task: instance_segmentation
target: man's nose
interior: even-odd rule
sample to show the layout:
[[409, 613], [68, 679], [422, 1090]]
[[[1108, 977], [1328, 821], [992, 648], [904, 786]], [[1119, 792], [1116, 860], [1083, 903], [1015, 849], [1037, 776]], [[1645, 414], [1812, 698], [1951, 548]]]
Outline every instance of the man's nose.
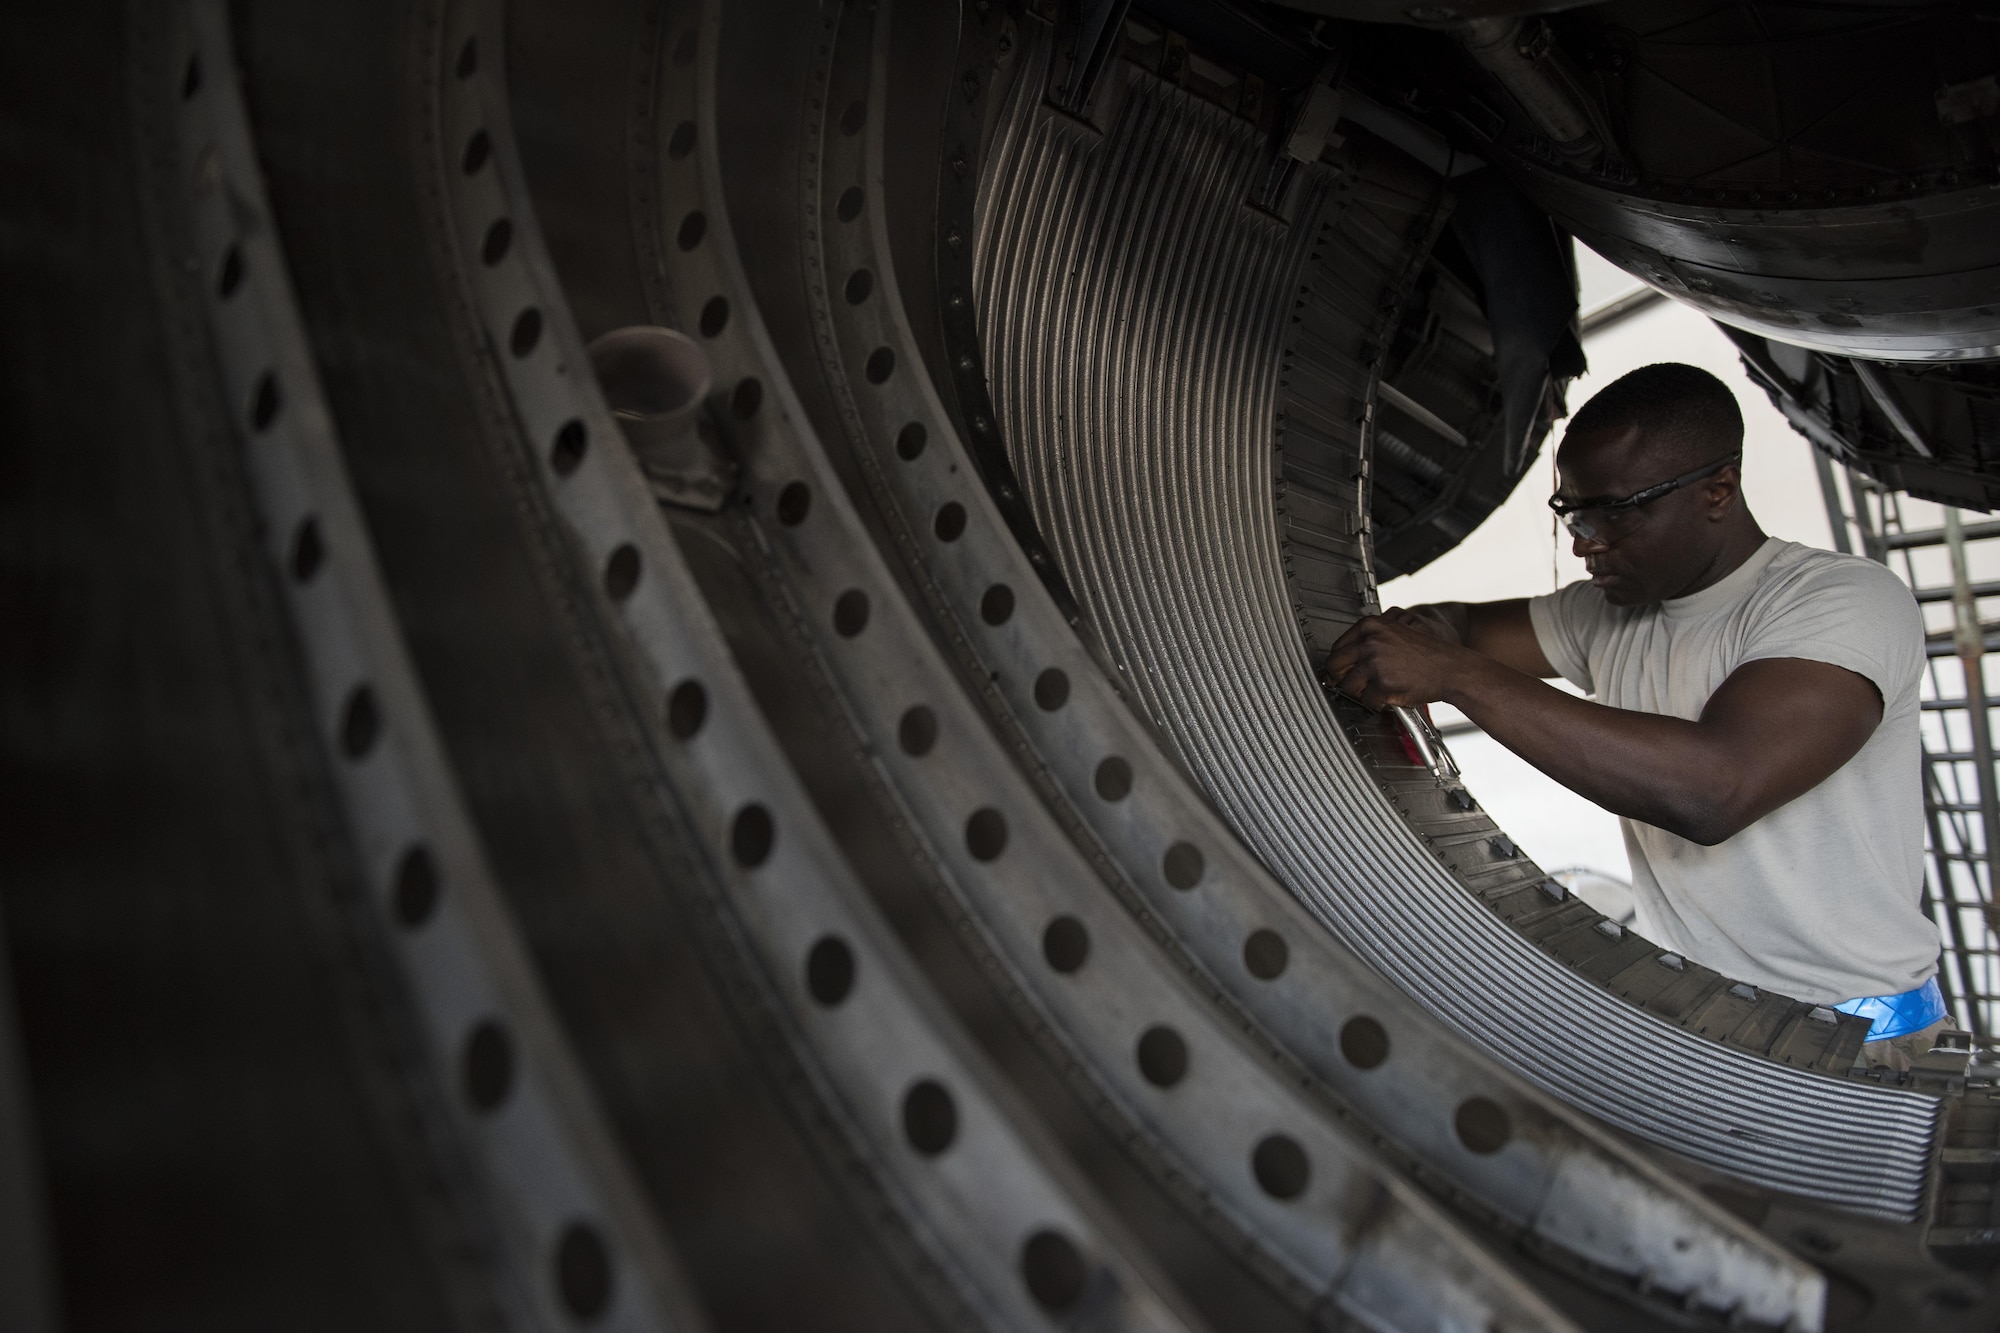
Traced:
[[1580, 559], [1609, 549], [1609, 543], [1596, 536], [1587, 537], [1572, 531], [1572, 554]]

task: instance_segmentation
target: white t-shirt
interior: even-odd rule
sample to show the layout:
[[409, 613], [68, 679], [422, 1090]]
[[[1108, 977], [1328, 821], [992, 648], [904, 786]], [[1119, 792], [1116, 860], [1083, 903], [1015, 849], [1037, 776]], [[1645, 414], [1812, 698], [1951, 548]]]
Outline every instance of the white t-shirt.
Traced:
[[1874, 682], [1884, 702], [1882, 721], [1861, 750], [1823, 783], [1714, 847], [1705, 847], [1650, 825], [1621, 818], [1642, 934], [1725, 975], [1818, 1004], [1903, 992], [1934, 974], [1941, 943], [1936, 928], [1921, 912], [1923, 839], [1918, 687], [1925, 663], [1922, 619], [1911, 593], [1887, 568], [1865, 559], [1770, 539], [1739, 568], [1694, 595], [1643, 607], [1615, 608], [1586, 581], [1529, 601], [1531, 619], [1542, 650], [1561, 675], [1612, 707], [1697, 720], [1711, 695], [1739, 665], [1758, 659], [1799, 658], [1839, 665]]

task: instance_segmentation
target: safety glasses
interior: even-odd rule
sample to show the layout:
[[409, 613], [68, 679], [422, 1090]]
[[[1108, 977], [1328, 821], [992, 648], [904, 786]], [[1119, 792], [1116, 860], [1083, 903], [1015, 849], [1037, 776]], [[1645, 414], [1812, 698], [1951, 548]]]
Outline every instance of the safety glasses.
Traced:
[[1645, 505], [1740, 462], [1741, 450], [1679, 476], [1619, 499], [1590, 498], [1568, 502], [1559, 495], [1551, 495], [1548, 505], [1561, 519], [1571, 534], [1584, 540], [1602, 539], [1620, 532], [1636, 511]]

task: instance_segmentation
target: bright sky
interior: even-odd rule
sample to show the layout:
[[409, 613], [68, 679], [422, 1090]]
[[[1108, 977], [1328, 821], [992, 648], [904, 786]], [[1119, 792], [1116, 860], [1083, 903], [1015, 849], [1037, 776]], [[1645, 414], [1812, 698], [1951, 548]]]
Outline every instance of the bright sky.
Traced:
[[[1743, 372], [1733, 345], [1708, 319], [1691, 308], [1667, 300], [1594, 335], [1585, 346], [1591, 371], [1572, 385], [1567, 398], [1572, 411], [1616, 377], [1646, 364], [1676, 360], [1708, 369], [1735, 390], [1746, 421], [1744, 485], [1748, 501], [1766, 533], [1826, 549], [1832, 541], [1809, 444], [1798, 435]], [[1553, 489], [1553, 457], [1561, 427], [1511, 498], [1456, 549], [1413, 575], [1389, 581], [1380, 589], [1383, 606], [1450, 600], [1480, 601], [1540, 594], [1583, 577], [1582, 562], [1570, 554], [1566, 536], [1560, 543], [1545, 500]], [[1627, 859], [1616, 818], [1546, 777], [1480, 732], [1449, 742], [1469, 786], [1502, 827], [1546, 870], [1583, 866], [1629, 879]], [[1581, 304], [1587, 310], [1640, 284], [1579, 245]], [[1441, 723], [1452, 710], [1435, 709]]]

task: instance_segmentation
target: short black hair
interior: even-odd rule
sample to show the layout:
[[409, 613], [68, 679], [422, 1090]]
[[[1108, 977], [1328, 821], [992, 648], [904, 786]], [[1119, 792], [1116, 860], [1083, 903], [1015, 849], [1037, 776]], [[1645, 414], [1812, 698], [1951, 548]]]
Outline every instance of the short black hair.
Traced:
[[1691, 467], [1722, 458], [1741, 450], [1744, 433], [1743, 419], [1735, 396], [1721, 380], [1703, 369], [1680, 363], [1657, 363], [1629, 372], [1591, 397], [1573, 416], [1564, 437], [1617, 434], [1635, 426], [1643, 428], [1646, 451], [1668, 454]]

